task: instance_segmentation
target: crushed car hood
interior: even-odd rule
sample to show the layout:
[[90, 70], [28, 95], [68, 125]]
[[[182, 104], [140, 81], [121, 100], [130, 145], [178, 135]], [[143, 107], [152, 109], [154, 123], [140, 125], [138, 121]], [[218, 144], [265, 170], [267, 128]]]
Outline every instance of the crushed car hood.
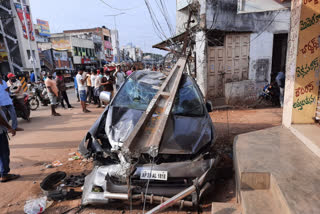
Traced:
[[[174, 115], [171, 115], [168, 121], [160, 146], [159, 152], [163, 154], [193, 154], [199, 152], [200, 149], [213, 140], [213, 129], [211, 119], [205, 116], [201, 117], [190, 117]], [[119, 107], [114, 107], [110, 106], [108, 110], [105, 127], [105, 131], [112, 147], [121, 147], [122, 145], [129, 136], [143, 113], [143, 111]]]

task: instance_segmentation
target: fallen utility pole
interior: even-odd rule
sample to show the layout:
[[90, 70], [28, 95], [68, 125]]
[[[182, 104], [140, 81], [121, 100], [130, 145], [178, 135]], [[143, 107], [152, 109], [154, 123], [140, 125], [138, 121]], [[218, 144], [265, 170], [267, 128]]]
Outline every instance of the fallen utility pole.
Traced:
[[171, 198], [163, 203], [157, 206], [145, 214], [154, 214], [162, 211], [174, 205], [177, 201], [181, 201], [184, 198], [190, 195], [197, 190], [197, 186], [202, 186], [205, 180], [205, 178], [207, 174], [207, 172], [206, 172], [198, 179], [200, 180], [196, 180], [194, 185], [193, 185], [181, 192]]
[[[157, 93], [151, 101], [147, 109], [143, 114], [130, 135], [123, 145], [122, 150], [124, 152], [124, 156], [129, 158], [134, 157], [138, 158], [142, 152], [150, 155], [151, 157], [155, 157], [158, 155], [161, 139], [167, 123], [170, 114], [172, 109], [182, 76], [184, 70], [186, 66], [186, 61], [187, 61], [185, 57], [181, 57], [164, 82]], [[135, 151], [135, 153], [131, 153], [130, 151]]]

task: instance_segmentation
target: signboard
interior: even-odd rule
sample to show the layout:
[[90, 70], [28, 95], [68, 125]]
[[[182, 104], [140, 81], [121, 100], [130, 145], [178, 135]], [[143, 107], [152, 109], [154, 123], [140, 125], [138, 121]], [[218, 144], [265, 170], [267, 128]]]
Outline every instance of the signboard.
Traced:
[[[291, 22], [291, 27], [292, 29], [290, 35], [292, 43], [291, 47], [288, 52], [288, 56], [289, 62], [287, 72], [295, 76], [295, 81], [293, 103], [293, 112], [292, 116], [293, 122], [297, 124], [304, 123], [314, 123], [314, 119], [316, 112], [319, 86], [320, 54], [319, 38], [320, 32], [319, 24], [320, 24], [320, 0], [294, 0], [293, 4]], [[291, 63], [291, 59], [296, 60], [296, 64]], [[299, 13], [301, 8], [301, 14]]]
[[290, 8], [291, 4], [291, 1], [285, 0], [238, 0], [238, 13], [252, 13], [269, 11], [273, 11], [286, 9]]
[[48, 21], [44, 21], [44, 20], [37, 19], [37, 23], [39, 34], [40, 36], [49, 37], [51, 36], [50, 31], [50, 29]]
[[83, 57], [81, 60], [81, 64], [95, 64], [96, 62], [95, 58], [93, 57]]
[[51, 39], [52, 47], [53, 49], [60, 50], [71, 50], [71, 44], [69, 40], [65, 39], [60, 39], [61, 38], [57, 39]]
[[113, 48], [111, 42], [107, 41], [105, 41], [105, 49], [112, 49]]
[[5, 62], [9, 61], [8, 60], [8, 54], [6, 50], [5, 45], [3, 42], [0, 42], [0, 63]]
[[53, 59], [55, 64], [56, 69], [69, 69], [70, 65], [70, 63], [68, 57], [68, 52], [66, 51], [62, 51], [52, 50]]
[[[22, 5], [18, 3], [15, 3], [16, 10], [22, 26], [23, 36], [24, 38], [28, 39], [28, 38], [32, 41], [36, 40], [35, 39], [33, 31], [33, 25], [31, 20], [30, 11], [28, 6], [24, 6], [24, 9], [22, 9]], [[27, 28], [25, 24], [26, 23], [27, 23], [29, 32], [27, 34]]]

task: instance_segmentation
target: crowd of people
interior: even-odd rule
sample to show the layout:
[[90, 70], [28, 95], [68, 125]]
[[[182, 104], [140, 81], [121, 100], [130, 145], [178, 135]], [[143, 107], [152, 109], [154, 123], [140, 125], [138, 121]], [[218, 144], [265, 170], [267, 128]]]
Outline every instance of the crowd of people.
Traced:
[[106, 67], [98, 69], [97, 68], [83, 69], [84, 68], [79, 69], [77, 75], [74, 76], [74, 83], [76, 95], [78, 100], [81, 104], [83, 112], [87, 113], [91, 112], [87, 109], [87, 105], [92, 103], [99, 108], [103, 107], [108, 103], [103, 103], [100, 99], [100, 93], [103, 92], [109, 93], [110, 98], [112, 98], [116, 89], [117, 91], [124, 82], [127, 76], [137, 70], [134, 66], [130, 69], [127, 70], [122, 68], [119, 64], [114, 67]]
[[[127, 77], [137, 70], [135, 66], [122, 65], [118, 64], [113, 66], [107, 66], [100, 68], [79, 68], [74, 75], [74, 84], [76, 97], [81, 104], [83, 113], [91, 113], [87, 108], [87, 106], [92, 103], [98, 108], [103, 107], [108, 104], [100, 100], [100, 93], [103, 92], [108, 94], [111, 100], [116, 90], [118, 90], [125, 81]], [[10, 174], [10, 154], [8, 138], [8, 133], [11, 133], [13, 137], [17, 131], [23, 131], [23, 129], [19, 128], [16, 112], [10, 94], [14, 93], [21, 100], [21, 105], [23, 105], [23, 95], [24, 91], [21, 83], [14, 74], [10, 73], [5, 77], [9, 80], [6, 82], [0, 74], [0, 148], [0, 182], [7, 182], [19, 178], [21, 175]], [[66, 82], [63, 74], [60, 70], [52, 73], [44, 73], [43, 76], [38, 78], [39, 81], [45, 84], [51, 106], [51, 116], [62, 116], [55, 111], [59, 103], [62, 108], [67, 108], [72, 109], [73, 107], [70, 103], [68, 98]], [[33, 84], [37, 84], [34, 72], [30, 76], [30, 82]], [[147, 65], [146, 70], [161, 71], [162, 67], [158, 68], [154, 66], [151, 70]], [[12, 125], [10, 125], [7, 118], [7, 114], [9, 114], [12, 121]]]

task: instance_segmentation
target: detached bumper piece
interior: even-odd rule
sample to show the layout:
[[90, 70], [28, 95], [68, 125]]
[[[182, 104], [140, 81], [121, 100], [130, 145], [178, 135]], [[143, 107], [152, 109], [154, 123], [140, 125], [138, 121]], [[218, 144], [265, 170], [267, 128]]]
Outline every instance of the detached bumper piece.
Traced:
[[[162, 205], [155, 208], [151, 213], [157, 212], [173, 205], [192, 207], [193, 205], [192, 201], [183, 200], [196, 191], [200, 193], [200, 197], [208, 186], [208, 182], [213, 178], [213, 174], [218, 162], [218, 159], [209, 159], [207, 160], [186, 161], [184, 162], [166, 163], [155, 165], [148, 164], [142, 165], [137, 165], [130, 178], [124, 179], [125, 174], [120, 164], [109, 165], [107, 166], [95, 167], [91, 173], [86, 177], [83, 192], [82, 201], [82, 205], [97, 205], [106, 204], [114, 200], [130, 201], [131, 200], [144, 202], [145, 197], [149, 203], [158, 203]], [[150, 179], [147, 196], [145, 195], [148, 179], [141, 179], [141, 173], [147, 171], [162, 171], [160, 172], [166, 171], [168, 175], [167, 180], [156, 180]]]

